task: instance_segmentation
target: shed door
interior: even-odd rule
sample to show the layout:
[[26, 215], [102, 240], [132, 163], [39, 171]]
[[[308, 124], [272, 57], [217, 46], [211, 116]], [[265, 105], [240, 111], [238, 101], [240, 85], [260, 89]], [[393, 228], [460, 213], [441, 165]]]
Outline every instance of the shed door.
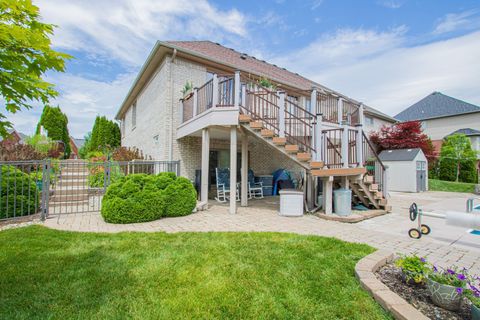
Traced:
[[426, 162], [424, 161], [417, 161], [416, 164], [416, 178], [417, 192], [421, 192], [426, 191]]

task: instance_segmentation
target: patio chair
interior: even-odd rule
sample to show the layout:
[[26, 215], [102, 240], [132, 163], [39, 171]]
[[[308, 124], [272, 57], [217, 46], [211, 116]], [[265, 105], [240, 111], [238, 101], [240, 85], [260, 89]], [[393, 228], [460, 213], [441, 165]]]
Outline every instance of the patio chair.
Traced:
[[[229, 168], [216, 168], [215, 170], [216, 174], [216, 178], [217, 196], [215, 199], [219, 202], [223, 203], [230, 199], [230, 172]], [[240, 201], [239, 185], [237, 182], [236, 191], [236, 201]]]
[[255, 182], [254, 172], [250, 169], [248, 172], [248, 195], [249, 199], [255, 198], [256, 199], [260, 199], [264, 198], [263, 189], [263, 183], [261, 182]]

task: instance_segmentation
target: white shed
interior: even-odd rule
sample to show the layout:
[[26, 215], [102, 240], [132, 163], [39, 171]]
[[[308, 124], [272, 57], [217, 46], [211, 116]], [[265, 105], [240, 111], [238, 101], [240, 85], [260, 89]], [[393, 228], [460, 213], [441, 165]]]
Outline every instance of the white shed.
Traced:
[[380, 153], [379, 158], [388, 168], [387, 182], [389, 190], [393, 191], [412, 192], [420, 192], [428, 190], [428, 169], [427, 160], [422, 150], [418, 148], [412, 149], [385, 150]]

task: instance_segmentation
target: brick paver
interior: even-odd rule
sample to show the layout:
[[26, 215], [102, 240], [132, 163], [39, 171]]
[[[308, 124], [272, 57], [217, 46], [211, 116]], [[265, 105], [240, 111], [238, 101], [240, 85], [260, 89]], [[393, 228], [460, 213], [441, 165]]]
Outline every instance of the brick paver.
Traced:
[[350, 242], [365, 243], [377, 248], [405, 254], [416, 253], [426, 257], [433, 263], [446, 266], [453, 264], [470, 268], [472, 272], [480, 274], [480, 251], [470, 250], [451, 244], [438, 243], [425, 238], [418, 240], [411, 239], [406, 235], [395, 235], [366, 229], [357, 224], [350, 224], [324, 220], [312, 215], [292, 218], [279, 216], [273, 206], [264, 205], [245, 208], [239, 208], [237, 215], [228, 214], [228, 207], [214, 204], [209, 210], [192, 214], [186, 217], [168, 218], [145, 223], [118, 225], [105, 223], [99, 213], [95, 212], [87, 213], [65, 214], [58, 216], [51, 216], [44, 222], [45, 226], [55, 229], [88, 232], [106, 232], [110, 233], [130, 231], [140, 232], [154, 232], [158, 231], [171, 232], [193, 232], [232, 231], [285, 232], [301, 234], [333, 237]]

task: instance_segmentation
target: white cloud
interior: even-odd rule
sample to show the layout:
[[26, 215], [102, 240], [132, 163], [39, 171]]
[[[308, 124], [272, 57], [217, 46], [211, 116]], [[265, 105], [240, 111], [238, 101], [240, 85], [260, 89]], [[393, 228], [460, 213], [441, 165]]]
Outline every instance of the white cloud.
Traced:
[[387, 8], [393, 9], [397, 9], [401, 7], [403, 5], [403, 1], [393, 0], [380, 0], [376, 3]]
[[469, 10], [458, 14], [454, 13], [447, 14], [446, 16], [440, 19], [433, 32], [435, 34], [442, 34], [463, 29], [473, 29], [480, 26], [480, 19], [477, 15], [477, 11], [473, 10]]
[[[402, 36], [395, 33], [382, 35], [374, 32], [367, 36], [357, 36], [356, 39], [366, 39], [362, 41], [346, 41], [347, 45], [342, 50], [332, 47], [332, 51], [322, 52], [335, 44], [343, 44], [343, 36], [332, 37], [330, 41], [312, 43], [305, 49], [281, 59], [288, 67], [313, 79], [326, 86], [336, 90], [389, 114], [394, 115], [435, 90], [480, 105], [480, 93], [477, 88], [480, 81], [480, 65], [477, 60], [480, 55], [480, 31], [460, 37], [413, 47], [406, 46], [402, 40]], [[321, 62], [328, 57], [328, 62]]]
[[207, 39], [222, 41], [229, 37], [246, 37], [245, 16], [235, 9], [224, 11], [218, 9], [210, 4], [205, 0], [192, 1], [184, 0], [164, 0], [160, 1], [138, 0], [116, 0], [114, 5], [109, 0], [89, 0], [75, 1], [53, 0], [38, 0], [34, 2], [40, 7], [42, 16], [44, 20], [59, 26], [55, 32], [54, 45], [61, 48], [81, 51], [120, 60], [121, 62], [134, 66], [140, 65], [157, 39]]

